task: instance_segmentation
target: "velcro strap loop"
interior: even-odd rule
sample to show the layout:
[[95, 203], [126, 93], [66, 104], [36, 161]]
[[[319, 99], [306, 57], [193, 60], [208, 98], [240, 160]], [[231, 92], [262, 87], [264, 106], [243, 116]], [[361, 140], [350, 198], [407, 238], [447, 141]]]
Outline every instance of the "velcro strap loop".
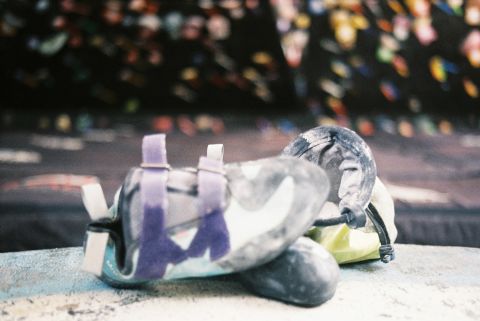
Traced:
[[146, 169], [144, 168], [155, 169], [164, 169], [171, 170], [171, 168], [169, 164], [163, 163], [141, 163], [140, 167]]
[[221, 161], [223, 162], [224, 148], [223, 144], [209, 144], [207, 148], [207, 158], [208, 158], [216, 160]]

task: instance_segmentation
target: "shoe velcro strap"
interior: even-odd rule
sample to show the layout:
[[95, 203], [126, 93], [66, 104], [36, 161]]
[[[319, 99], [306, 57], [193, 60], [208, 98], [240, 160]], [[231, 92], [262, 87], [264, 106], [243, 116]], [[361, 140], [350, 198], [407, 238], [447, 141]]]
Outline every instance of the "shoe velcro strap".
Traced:
[[184, 254], [181, 250], [174, 242], [169, 239], [165, 226], [165, 217], [168, 212], [167, 183], [169, 166], [168, 165], [164, 134], [158, 134], [144, 137], [142, 146], [143, 164], [145, 164], [140, 185], [141, 198], [141, 202], [143, 209], [143, 220], [140, 238], [138, 262], [134, 277], [141, 279], [155, 279], [160, 278], [165, 274], [166, 268], [169, 263], [175, 263], [184, 260]]
[[223, 162], [218, 160], [206, 157], [201, 157], [198, 166], [198, 186], [199, 208], [199, 213], [203, 216], [215, 210], [222, 209], [224, 201], [226, 181], [224, 175]]
[[209, 144], [207, 148], [207, 158], [214, 159], [223, 162], [224, 148], [223, 144]]
[[101, 232], [87, 231], [85, 243], [84, 248], [84, 257], [83, 262], [81, 268], [84, 271], [92, 273], [97, 276], [101, 276], [103, 267], [104, 257], [107, 245], [109, 238], [109, 232]]
[[82, 186], [81, 189], [82, 200], [85, 207], [92, 221], [98, 221], [98, 220], [111, 218], [111, 214], [109, 211], [101, 185], [97, 183], [87, 184]]
[[[230, 246], [229, 233], [224, 218], [224, 214], [226, 186], [226, 179], [224, 175], [223, 161], [218, 159], [220, 146], [213, 148], [209, 148], [209, 157], [201, 157], [199, 161], [198, 170], [198, 211], [201, 217], [200, 226], [187, 251], [189, 257], [202, 257], [209, 248], [210, 260], [214, 261], [222, 257], [229, 252]], [[216, 157], [211, 156], [214, 149]], [[223, 155], [223, 145], [221, 151]]]

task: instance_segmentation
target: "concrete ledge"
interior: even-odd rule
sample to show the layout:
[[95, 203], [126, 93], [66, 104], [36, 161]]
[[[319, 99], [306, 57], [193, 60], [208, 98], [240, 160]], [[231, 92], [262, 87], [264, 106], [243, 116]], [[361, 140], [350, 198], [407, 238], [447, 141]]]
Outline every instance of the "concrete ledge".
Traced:
[[341, 279], [335, 298], [318, 308], [302, 308], [256, 297], [248, 292], [231, 277], [210, 279], [186, 280], [153, 284], [142, 290], [119, 290], [110, 288], [94, 277], [78, 270], [82, 256], [81, 248], [72, 248], [0, 254], [0, 320], [178, 320], [182, 321], [195, 320], [297, 320], [480, 320], [480, 249], [467, 248], [397, 245], [397, 260], [388, 265], [378, 262], [372, 262], [347, 266], [341, 269]]

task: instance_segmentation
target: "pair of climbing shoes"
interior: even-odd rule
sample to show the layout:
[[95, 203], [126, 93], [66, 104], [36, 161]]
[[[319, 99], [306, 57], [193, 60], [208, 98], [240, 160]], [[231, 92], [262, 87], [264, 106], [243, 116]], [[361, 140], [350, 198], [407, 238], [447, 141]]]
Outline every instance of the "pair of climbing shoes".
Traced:
[[[223, 164], [223, 145], [209, 145], [204, 156], [200, 157], [197, 167], [172, 168], [167, 161], [165, 135], [159, 134], [144, 137], [142, 146], [143, 162], [130, 170], [122, 186], [117, 192], [112, 206], [108, 208], [100, 184], [83, 185], [82, 195], [85, 206], [93, 221], [87, 228], [83, 268], [115, 287], [136, 286], [154, 280], [168, 280], [192, 277], [205, 277], [239, 272], [239, 280], [252, 291], [260, 295], [299, 305], [314, 306], [323, 303], [334, 295], [339, 275], [338, 263], [380, 258], [385, 262], [394, 258], [392, 243], [396, 232], [393, 222], [393, 204], [388, 204], [388, 194], [376, 176], [375, 164], [369, 148], [359, 136], [345, 128], [331, 126], [315, 128], [302, 134], [285, 148], [282, 154], [275, 157], [240, 163]], [[363, 238], [360, 245], [351, 241]]]

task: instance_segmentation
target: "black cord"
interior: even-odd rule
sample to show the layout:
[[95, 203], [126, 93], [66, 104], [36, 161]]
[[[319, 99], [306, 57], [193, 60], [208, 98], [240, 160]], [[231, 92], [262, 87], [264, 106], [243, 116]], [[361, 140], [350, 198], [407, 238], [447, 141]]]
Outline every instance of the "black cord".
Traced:
[[348, 216], [344, 214], [344, 215], [339, 216], [337, 217], [326, 219], [319, 219], [315, 221], [313, 225], [317, 227], [322, 227], [336, 225], [346, 223], [348, 223]]
[[391, 261], [395, 258], [395, 253], [389, 236], [388, 231], [384, 223], [382, 218], [375, 207], [371, 202], [366, 209], [366, 213], [372, 222], [379, 237], [381, 245], [379, 250], [380, 254], [380, 258], [382, 262], [387, 263]]

